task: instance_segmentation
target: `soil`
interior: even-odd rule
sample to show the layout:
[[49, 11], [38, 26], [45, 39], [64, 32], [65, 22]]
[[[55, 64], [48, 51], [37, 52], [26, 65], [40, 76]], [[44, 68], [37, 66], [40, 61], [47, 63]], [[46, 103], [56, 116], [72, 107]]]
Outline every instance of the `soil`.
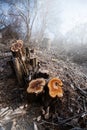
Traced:
[[[50, 96], [45, 96], [43, 100], [40, 95], [38, 96], [34, 95], [35, 99], [38, 99], [34, 101], [31, 100], [31, 95], [29, 95], [26, 91], [26, 86], [24, 85], [20, 87], [18, 84], [15, 73], [11, 67], [9, 63], [10, 60], [12, 55], [10, 51], [10, 44], [7, 44], [8, 47], [6, 49], [6, 45], [1, 43], [0, 46], [0, 130], [83, 130], [81, 129], [86, 130], [87, 128], [87, 72], [86, 67], [81, 66], [71, 62], [71, 60], [66, 56], [64, 54], [60, 56], [54, 49], [50, 48], [50, 50], [48, 50], [48, 49], [35, 44], [30, 46], [30, 48], [34, 48], [34, 54], [31, 53], [31, 57], [33, 55], [37, 58], [40, 63], [40, 70], [44, 71], [49, 74], [49, 79], [54, 78], [52, 77], [57, 77], [61, 79], [63, 83], [63, 88], [64, 94], [62, 98], [57, 98], [57, 97], [52, 99]], [[49, 112], [48, 110], [49, 107]]]

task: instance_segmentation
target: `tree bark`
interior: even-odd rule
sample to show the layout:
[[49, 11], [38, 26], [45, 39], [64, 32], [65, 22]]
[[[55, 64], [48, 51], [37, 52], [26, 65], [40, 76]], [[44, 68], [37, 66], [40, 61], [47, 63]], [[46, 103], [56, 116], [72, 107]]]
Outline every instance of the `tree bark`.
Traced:
[[23, 45], [23, 41], [19, 40], [16, 41], [16, 42], [12, 44], [11, 49], [11, 50], [13, 57], [12, 59], [13, 63], [13, 67], [15, 71], [16, 75], [19, 85], [21, 85], [25, 82], [29, 82], [33, 77], [35, 73], [36, 74], [38, 72], [39, 68], [39, 63], [38, 63], [36, 58], [34, 57], [35, 58], [30, 58], [30, 51], [28, 47], [24, 48]]
[[17, 78], [19, 84], [22, 85], [23, 83], [23, 77], [28, 75], [28, 69], [27, 69], [25, 61], [26, 61], [27, 57], [25, 57], [29, 54], [26, 55], [26, 52], [24, 48], [21, 40], [16, 41], [18, 42], [12, 44], [11, 49], [11, 51], [13, 56], [12, 60], [13, 59], [14, 68]]

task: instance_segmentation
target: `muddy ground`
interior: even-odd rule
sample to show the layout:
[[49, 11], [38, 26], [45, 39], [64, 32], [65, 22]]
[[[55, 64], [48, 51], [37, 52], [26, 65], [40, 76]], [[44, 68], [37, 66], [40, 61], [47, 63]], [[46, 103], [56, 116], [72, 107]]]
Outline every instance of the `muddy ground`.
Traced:
[[[0, 47], [0, 130], [72, 130], [86, 130], [87, 128], [87, 71], [86, 67], [84, 67], [75, 63], [71, 63], [73, 62], [66, 56], [64, 54], [60, 56], [57, 52], [53, 49], [48, 50], [47, 48], [41, 47], [38, 45], [31, 45], [30, 48], [34, 48], [34, 53], [33, 55], [37, 58], [40, 63], [40, 69], [45, 71], [49, 74], [49, 78], [56, 77], [58, 77], [62, 80], [63, 84], [63, 88], [64, 94], [62, 98], [58, 98], [52, 99], [48, 96], [44, 100], [38, 97], [38, 99], [32, 102], [26, 90], [26, 86], [19, 86], [14, 72], [9, 64], [9, 62], [11, 59], [12, 54], [10, 52], [10, 44], [2, 44], [1, 42]], [[48, 107], [49, 109], [49, 113], [47, 113]], [[46, 114], [48, 114], [48, 117], [46, 117]]]

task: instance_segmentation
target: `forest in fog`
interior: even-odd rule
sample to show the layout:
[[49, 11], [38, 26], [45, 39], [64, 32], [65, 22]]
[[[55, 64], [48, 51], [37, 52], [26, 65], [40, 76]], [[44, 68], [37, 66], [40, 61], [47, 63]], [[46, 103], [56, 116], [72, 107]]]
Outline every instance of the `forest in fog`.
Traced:
[[87, 130], [87, 0], [0, 0], [0, 130]]
[[[58, 53], [61, 54], [66, 53], [73, 61], [78, 62], [82, 64], [87, 62], [86, 53], [87, 55], [87, 24], [85, 15], [86, 11], [85, 6], [83, 3], [81, 6], [81, 0], [79, 3], [77, 0], [76, 4], [73, 0], [73, 3], [68, 1], [68, 5], [65, 0], [62, 2], [59, 0], [52, 1], [46, 0], [25, 0], [27, 1], [19, 0], [0, 0], [0, 36], [3, 42], [5, 42], [7, 38], [8, 39], [21, 39], [28, 42], [28, 45], [30, 41], [32, 44], [37, 43], [37, 45], [43, 46], [45, 40], [47, 48], [53, 48], [57, 49]], [[74, 7], [74, 13], [70, 8], [71, 6]], [[72, 16], [71, 18], [69, 12], [69, 8]], [[77, 12], [78, 13], [74, 14], [76, 10], [77, 8]], [[84, 16], [84, 18], [82, 21], [82, 16]], [[81, 16], [78, 15], [81, 13]], [[70, 23], [71, 21], [71, 25], [70, 27]], [[85, 8], [84, 9], [84, 10], [81, 9]]]

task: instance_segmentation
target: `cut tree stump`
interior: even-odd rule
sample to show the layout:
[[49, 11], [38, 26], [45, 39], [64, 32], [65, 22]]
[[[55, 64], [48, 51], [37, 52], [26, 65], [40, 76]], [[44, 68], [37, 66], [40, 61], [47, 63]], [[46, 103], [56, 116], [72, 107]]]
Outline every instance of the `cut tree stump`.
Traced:
[[15, 71], [16, 75], [19, 85], [23, 85], [24, 81], [25, 79], [26, 81], [24, 82], [29, 81], [30, 81], [35, 73], [37, 73], [39, 69], [39, 63], [35, 57], [34, 58], [30, 58], [30, 51], [28, 47], [25, 48], [23, 45], [23, 41], [21, 40], [16, 40], [18, 41], [14, 41], [16, 42], [12, 44], [11, 47], [12, 57], [13, 67]]
[[20, 59], [18, 58], [14, 58], [12, 59], [14, 67], [14, 68], [16, 75], [19, 85], [22, 85], [23, 83], [23, 76], [22, 67], [20, 63]]

